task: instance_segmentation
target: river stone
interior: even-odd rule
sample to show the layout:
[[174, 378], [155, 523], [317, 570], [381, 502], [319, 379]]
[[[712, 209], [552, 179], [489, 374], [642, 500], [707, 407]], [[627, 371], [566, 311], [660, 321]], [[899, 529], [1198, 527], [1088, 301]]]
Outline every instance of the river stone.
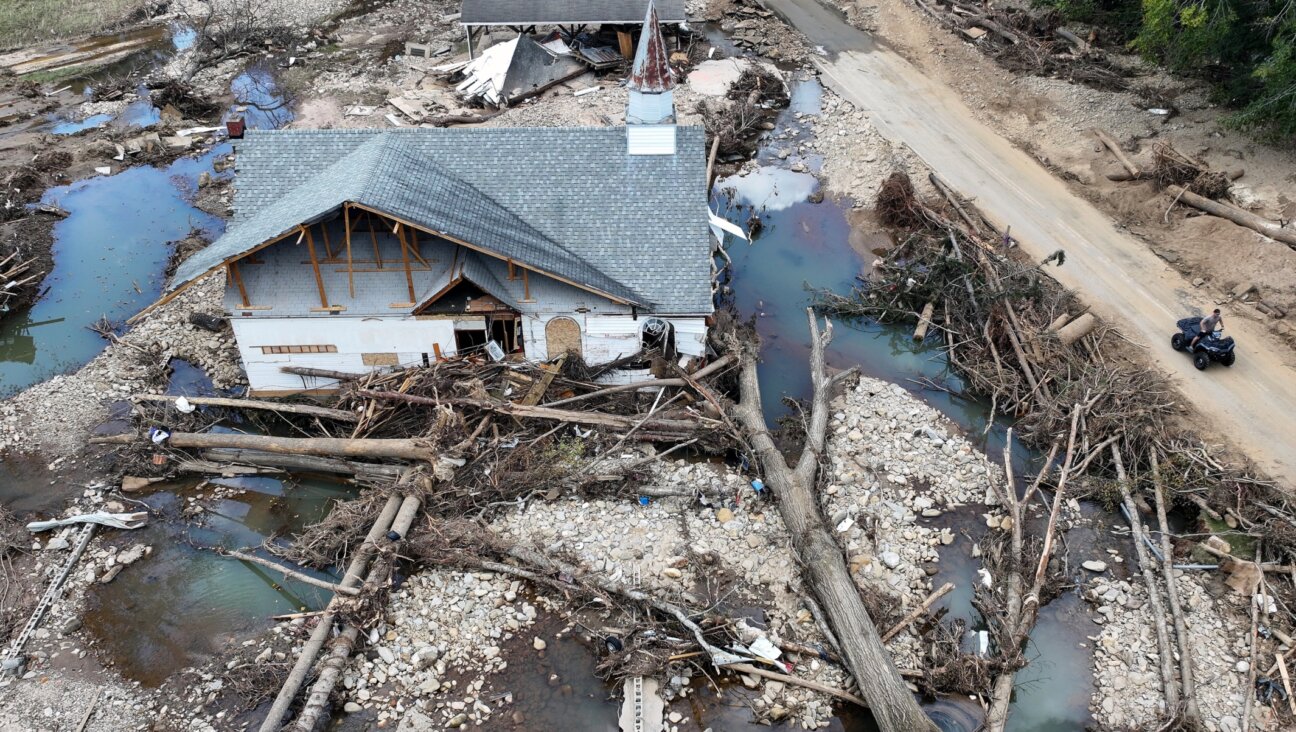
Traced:
[[1107, 563], [1097, 560], [1089, 560], [1082, 563], [1083, 568], [1089, 571], [1099, 573], [1106, 571], [1107, 567]]
[[355, 702], [346, 702], [344, 706], [344, 712], [351, 714], [356, 713], [362, 711], [362, 706]]
[[734, 514], [732, 510], [728, 508], [722, 508], [716, 511], [715, 517], [720, 524], [725, 524], [734, 519]]
[[901, 563], [901, 557], [896, 553], [892, 551], [884, 551], [879, 556], [882, 562], [890, 569], [894, 569]]
[[533, 648], [538, 651], [542, 651], [546, 649], [547, 645], [546, 641], [539, 637], [535, 637], [533, 641]]
[[385, 664], [390, 665], [395, 662], [395, 655], [391, 650], [382, 646], [380, 646], [376, 649], [379, 656]]
[[398, 728], [398, 732], [421, 732], [424, 730], [430, 730], [435, 728], [433, 721], [423, 713], [417, 710], [412, 709], [407, 711], [402, 719]]

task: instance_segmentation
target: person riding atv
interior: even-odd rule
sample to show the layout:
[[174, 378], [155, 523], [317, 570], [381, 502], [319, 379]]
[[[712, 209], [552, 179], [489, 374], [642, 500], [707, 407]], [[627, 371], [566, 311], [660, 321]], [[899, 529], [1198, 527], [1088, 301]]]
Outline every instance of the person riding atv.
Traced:
[[1194, 366], [1200, 370], [1207, 368], [1212, 360], [1227, 366], [1234, 365], [1236, 358], [1234, 338], [1222, 336], [1223, 327], [1220, 312], [1217, 308], [1210, 317], [1203, 318], [1193, 317], [1180, 319], [1176, 324], [1180, 330], [1171, 337], [1171, 346], [1178, 351], [1187, 351], [1192, 355]]
[[1222, 328], [1222, 317], [1220, 309], [1215, 308], [1212, 315], [1201, 319], [1199, 326], [1198, 333], [1193, 339], [1189, 346], [1190, 353], [1195, 348], [1199, 340], [1203, 337], [1212, 334], [1218, 326]]

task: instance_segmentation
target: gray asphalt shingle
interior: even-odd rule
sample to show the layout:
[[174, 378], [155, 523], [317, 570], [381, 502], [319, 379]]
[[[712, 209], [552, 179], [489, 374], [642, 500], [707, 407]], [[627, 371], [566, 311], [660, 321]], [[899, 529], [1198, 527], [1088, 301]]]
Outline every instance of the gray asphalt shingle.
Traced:
[[235, 219], [223, 238], [185, 262], [177, 272], [173, 288], [264, 242], [337, 208], [344, 200], [362, 203], [429, 228], [665, 314], [711, 313], [710, 243], [706, 209], [704, 132], [696, 127], [679, 127], [676, 155], [631, 156], [626, 153], [625, 128], [470, 128], [379, 130], [308, 130], [250, 131], [238, 145]]

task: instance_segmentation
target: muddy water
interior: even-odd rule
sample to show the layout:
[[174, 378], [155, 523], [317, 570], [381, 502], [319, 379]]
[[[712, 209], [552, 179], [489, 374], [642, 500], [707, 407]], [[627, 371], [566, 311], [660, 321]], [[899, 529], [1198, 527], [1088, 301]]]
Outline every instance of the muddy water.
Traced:
[[[155, 519], [146, 528], [114, 539], [122, 544], [143, 543], [155, 547], [151, 558], [127, 569], [112, 584], [92, 587], [88, 595], [84, 625], [125, 678], [156, 686], [177, 671], [269, 627], [271, 615], [322, 608], [329, 598], [329, 592], [285, 578], [270, 570], [194, 547], [222, 547], [230, 549], [257, 547], [268, 537], [294, 532], [326, 515], [333, 502], [354, 497], [355, 491], [339, 484], [307, 479], [291, 485], [275, 478], [213, 479], [212, 484], [241, 488], [244, 494], [208, 503], [201, 526], [191, 526], [176, 519], [189, 499], [211, 491], [196, 480], [167, 486], [144, 499]], [[255, 553], [269, 557], [262, 549]]]

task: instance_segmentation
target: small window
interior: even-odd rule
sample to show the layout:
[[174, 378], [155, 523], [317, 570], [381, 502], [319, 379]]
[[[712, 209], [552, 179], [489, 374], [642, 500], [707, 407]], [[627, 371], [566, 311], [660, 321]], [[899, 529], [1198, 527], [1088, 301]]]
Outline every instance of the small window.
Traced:
[[262, 354], [267, 355], [298, 354], [337, 353], [337, 347], [334, 345], [295, 345], [293, 346], [261, 346]]

